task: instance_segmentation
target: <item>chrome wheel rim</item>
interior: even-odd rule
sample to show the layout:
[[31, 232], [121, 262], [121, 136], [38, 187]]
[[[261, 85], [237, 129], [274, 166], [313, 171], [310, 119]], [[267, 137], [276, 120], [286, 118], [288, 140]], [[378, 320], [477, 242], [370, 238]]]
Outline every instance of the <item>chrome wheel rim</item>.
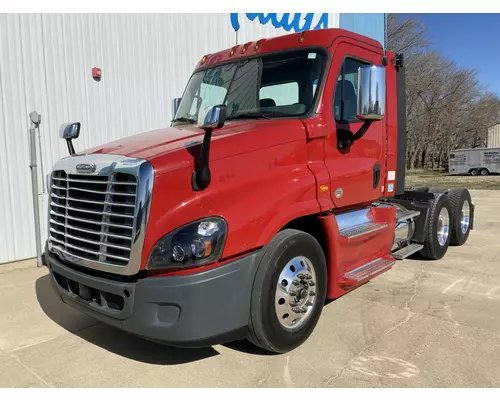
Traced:
[[439, 213], [438, 222], [437, 236], [440, 246], [444, 246], [447, 241], [449, 233], [449, 214], [447, 209], [443, 207]]
[[462, 207], [461, 212], [461, 220], [460, 218], [461, 231], [464, 235], [468, 230], [469, 228], [470, 218], [470, 206], [468, 200], [465, 200]]
[[299, 256], [292, 259], [287, 263], [281, 272], [277, 284], [275, 298], [275, 309], [277, 318], [280, 324], [286, 329], [291, 331], [299, 329], [309, 318], [316, 300], [316, 276], [313, 264], [307, 257]]

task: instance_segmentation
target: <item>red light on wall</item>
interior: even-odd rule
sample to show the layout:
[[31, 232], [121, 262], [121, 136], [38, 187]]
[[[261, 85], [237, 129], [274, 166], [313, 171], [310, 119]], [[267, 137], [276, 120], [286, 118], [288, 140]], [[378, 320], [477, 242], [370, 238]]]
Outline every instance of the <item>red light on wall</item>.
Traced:
[[93, 67], [92, 70], [92, 76], [94, 80], [99, 81], [101, 80], [101, 69], [97, 67]]

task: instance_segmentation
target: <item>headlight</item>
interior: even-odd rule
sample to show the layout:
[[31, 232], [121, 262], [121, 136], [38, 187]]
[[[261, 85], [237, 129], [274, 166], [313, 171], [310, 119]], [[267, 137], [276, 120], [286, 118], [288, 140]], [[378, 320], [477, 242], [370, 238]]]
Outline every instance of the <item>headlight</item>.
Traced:
[[156, 244], [151, 253], [148, 264], [148, 269], [171, 268], [176, 268], [198, 266], [206, 265], [217, 260], [221, 257], [226, 237], [227, 229], [227, 224], [222, 218], [214, 217], [209, 217], [193, 222], [183, 226], [171, 232], [165, 236]]

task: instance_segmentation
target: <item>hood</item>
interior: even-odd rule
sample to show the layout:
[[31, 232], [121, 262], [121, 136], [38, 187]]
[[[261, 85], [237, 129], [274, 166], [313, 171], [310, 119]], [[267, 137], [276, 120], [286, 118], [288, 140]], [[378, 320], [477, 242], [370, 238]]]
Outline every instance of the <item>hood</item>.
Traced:
[[[131, 136], [90, 149], [79, 154], [113, 154], [142, 159], [150, 161], [159, 173], [188, 166], [194, 164], [194, 158], [198, 155], [205, 132], [192, 123], [143, 133]], [[305, 127], [299, 119], [281, 119], [279, 120], [261, 120], [227, 121], [224, 127], [213, 132], [210, 151], [210, 162], [226, 157], [257, 150], [263, 148], [306, 138]]]

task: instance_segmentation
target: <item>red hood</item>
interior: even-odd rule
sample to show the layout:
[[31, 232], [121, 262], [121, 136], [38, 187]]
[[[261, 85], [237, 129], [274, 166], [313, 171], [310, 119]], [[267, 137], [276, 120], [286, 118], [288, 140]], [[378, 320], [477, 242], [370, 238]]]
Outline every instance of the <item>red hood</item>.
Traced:
[[[158, 172], [166, 172], [165, 168], [169, 171], [184, 167], [192, 164], [195, 156], [199, 154], [199, 146], [203, 138], [203, 131], [194, 125], [181, 125], [147, 132], [117, 140], [88, 150], [80, 154], [114, 154], [149, 160]], [[210, 159], [214, 161], [225, 157], [257, 150], [263, 147], [267, 147], [305, 138], [305, 127], [299, 120], [290, 119], [288, 120], [262, 120], [240, 121], [228, 121], [224, 127], [214, 132], [212, 138]], [[170, 153], [176, 153], [170, 155], [166, 163], [161, 162], [163, 156]]]

